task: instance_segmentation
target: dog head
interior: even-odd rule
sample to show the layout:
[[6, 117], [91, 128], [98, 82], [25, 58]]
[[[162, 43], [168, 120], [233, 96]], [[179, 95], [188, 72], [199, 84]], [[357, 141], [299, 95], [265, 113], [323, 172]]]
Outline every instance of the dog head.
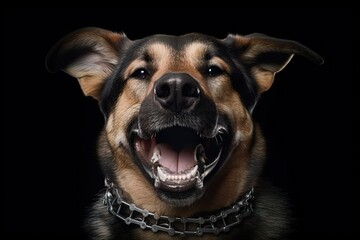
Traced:
[[[143, 207], [160, 213], [190, 205], [195, 206], [197, 211], [216, 209], [231, 204], [245, 191], [254, 185], [262, 165], [264, 145], [261, 136], [253, 124], [251, 114], [260, 94], [271, 87], [275, 74], [283, 69], [295, 54], [301, 55], [321, 64], [322, 58], [308, 48], [294, 41], [273, 38], [260, 34], [254, 34], [243, 36], [230, 34], [224, 40], [201, 34], [193, 33], [180, 36], [156, 35], [137, 40], [130, 40], [123, 34], [97, 28], [85, 28], [70, 34], [57, 43], [47, 56], [47, 68], [53, 72], [62, 70], [78, 79], [83, 93], [97, 100], [106, 120], [104, 129], [99, 142], [99, 151], [105, 175], [111, 178], [137, 204]], [[188, 207], [181, 214], [190, 211]]]

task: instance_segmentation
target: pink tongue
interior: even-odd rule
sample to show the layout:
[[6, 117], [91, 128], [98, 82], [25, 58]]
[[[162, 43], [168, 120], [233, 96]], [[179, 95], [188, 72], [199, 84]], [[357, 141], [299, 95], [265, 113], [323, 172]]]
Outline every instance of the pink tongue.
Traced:
[[171, 171], [177, 173], [190, 169], [195, 166], [197, 162], [194, 158], [194, 151], [195, 151], [194, 147], [189, 146], [184, 148], [179, 152], [175, 151], [169, 144], [163, 143], [159, 144], [155, 146], [160, 150], [161, 156], [159, 160], [160, 165], [167, 168]]

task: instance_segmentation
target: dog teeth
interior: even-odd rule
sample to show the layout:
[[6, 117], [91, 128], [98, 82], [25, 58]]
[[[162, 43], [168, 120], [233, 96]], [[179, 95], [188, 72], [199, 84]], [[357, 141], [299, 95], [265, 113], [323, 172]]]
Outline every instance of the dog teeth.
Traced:
[[198, 167], [198, 165], [194, 165], [196, 166], [194, 167], [193, 168], [190, 172], [191, 173], [187, 174], [187, 175], [191, 176], [188, 178], [193, 177], [195, 177], [197, 173]]
[[165, 171], [162, 167], [158, 166], [157, 169], [157, 177], [160, 181], [164, 182], [168, 181], [173, 182], [177, 182], [193, 180], [195, 178], [199, 175], [198, 172], [198, 167], [196, 164], [189, 172], [180, 174], [170, 174]]
[[207, 158], [205, 154], [205, 152], [204, 148], [202, 144], [198, 144], [200, 145], [197, 145], [194, 153], [194, 158], [198, 163], [200, 159], [201, 164], [202, 163], [206, 163], [205, 162]]
[[204, 181], [200, 178], [199, 174], [196, 178], [196, 186], [198, 189], [202, 189], [204, 185], [203, 182]]
[[160, 181], [159, 177], [156, 177], [154, 183], [154, 185], [156, 188], [160, 186]]
[[158, 166], [157, 169], [158, 176], [160, 180], [164, 182], [165, 181], [167, 180], [167, 174], [161, 169], [162, 168]]
[[155, 147], [153, 153], [152, 157], [151, 158], [151, 163], [154, 164], [159, 161], [159, 160], [161, 157], [161, 153], [159, 148], [157, 147]]

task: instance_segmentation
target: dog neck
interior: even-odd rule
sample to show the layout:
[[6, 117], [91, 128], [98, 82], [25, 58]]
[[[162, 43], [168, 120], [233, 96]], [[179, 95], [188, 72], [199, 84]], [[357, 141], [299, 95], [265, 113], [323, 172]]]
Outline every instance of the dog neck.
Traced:
[[144, 230], [151, 230], [154, 232], [166, 232], [171, 236], [175, 235], [186, 236], [191, 235], [196, 236], [200, 236], [204, 234], [212, 234], [216, 235], [222, 232], [228, 232], [230, 228], [241, 223], [243, 219], [251, 215], [253, 211], [252, 205], [252, 201], [254, 198], [254, 192], [253, 188], [243, 195], [241, 199], [229, 207], [221, 209], [206, 215], [206, 217], [185, 217], [159, 216], [144, 209], [139, 208], [135, 204], [126, 202], [123, 198], [122, 191], [119, 187], [118, 189], [112, 182], [105, 178], [105, 184], [107, 188], [104, 197], [104, 204], [107, 205], [108, 211], [128, 225], [133, 224], [137, 225]]

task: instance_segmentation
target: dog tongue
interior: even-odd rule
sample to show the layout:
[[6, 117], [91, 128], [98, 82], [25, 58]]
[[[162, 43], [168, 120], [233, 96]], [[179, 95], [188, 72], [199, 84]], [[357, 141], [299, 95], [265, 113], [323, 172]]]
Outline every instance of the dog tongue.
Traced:
[[193, 167], [197, 164], [197, 162], [194, 158], [194, 154], [195, 148], [191, 146], [189, 146], [185, 147], [178, 152], [172, 148], [169, 144], [164, 143], [160, 143], [155, 146], [160, 150], [161, 156], [159, 160], [160, 165], [168, 169], [172, 172], [177, 173], [179, 173], [192, 168]]

